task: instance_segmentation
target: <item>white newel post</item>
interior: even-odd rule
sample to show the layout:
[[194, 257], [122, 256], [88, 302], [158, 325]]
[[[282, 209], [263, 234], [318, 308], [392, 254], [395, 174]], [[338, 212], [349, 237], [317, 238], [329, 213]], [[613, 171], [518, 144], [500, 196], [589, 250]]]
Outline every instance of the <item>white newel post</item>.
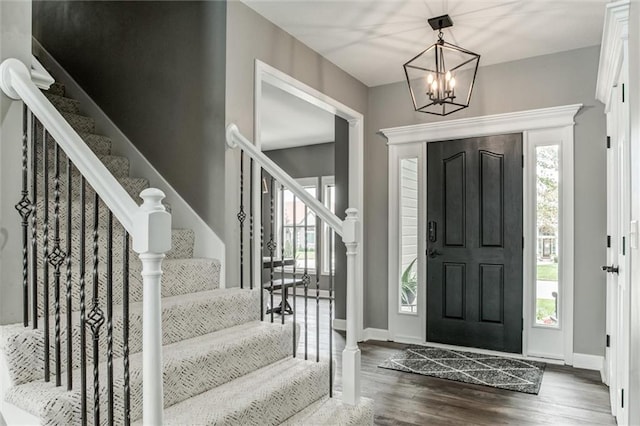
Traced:
[[161, 202], [165, 196], [163, 192], [154, 188], [150, 188], [143, 191], [139, 196], [144, 200], [134, 220], [133, 250], [138, 253], [142, 263], [143, 297], [143, 425], [161, 425], [163, 421], [163, 376], [161, 310], [161, 264], [166, 252], [171, 249], [171, 215], [167, 212]]
[[358, 210], [354, 208], [350, 208], [346, 210], [346, 218], [343, 224], [343, 241], [346, 245], [347, 265], [346, 328], [346, 345], [342, 355], [342, 371], [343, 401], [348, 404], [355, 405], [359, 402], [360, 396], [360, 383], [361, 355], [357, 343], [357, 325], [356, 276], [356, 256], [360, 239], [358, 231]]

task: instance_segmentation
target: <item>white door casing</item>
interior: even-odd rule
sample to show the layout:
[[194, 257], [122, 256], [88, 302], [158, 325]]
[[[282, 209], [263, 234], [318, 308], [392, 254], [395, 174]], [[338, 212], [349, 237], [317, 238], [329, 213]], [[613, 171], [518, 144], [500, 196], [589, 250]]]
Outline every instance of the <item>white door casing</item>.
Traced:
[[596, 98], [605, 104], [605, 111], [607, 115], [607, 131], [610, 147], [607, 151], [607, 232], [611, 242], [607, 252], [607, 265], [619, 267], [619, 274], [607, 273], [607, 320], [606, 329], [609, 336], [610, 346], [605, 353], [605, 378], [610, 388], [610, 397], [611, 409], [619, 424], [629, 424], [629, 406], [630, 330], [630, 227], [631, 215], [630, 130], [628, 88], [628, 40], [629, 0], [606, 4], [605, 18], [596, 92]]
[[[364, 131], [363, 114], [351, 108], [277, 69], [257, 59], [255, 59], [254, 89], [254, 143], [259, 150], [261, 146], [261, 111], [262, 83], [266, 82], [317, 107], [346, 120], [349, 124], [349, 206], [356, 208], [359, 212], [358, 232], [360, 236], [360, 242], [356, 256], [356, 268], [357, 340], [362, 341], [364, 323], [363, 248], [367, 242], [367, 238], [363, 231], [364, 187], [363, 174], [364, 166]], [[256, 244], [254, 248], [254, 282], [261, 282], [261, 258], [260, 245]], [[254, 217], [256, 229], [260, 229], [261, 225], [260, 203], [261, 199], [261, 191], [255, 191], [254, 198]], [[254, 161], [254, 177], [253, 184], [255, 188], [261, 188], [259, 165]], [[336, 328], [343, 321], [333, 321]]]
[[[525, 155], [523, 210], [525, 248], [524, 252], [523, 331], [523, 355], [540, 356], [563, 360], [567, 364], [573, 364], [573, 299], [574, 237], [573, 221], [574, 211], [573, 176], [574, 116], [583, 105], [576, 104], [556, 107], [385, 129], [380, 130], [388, 138], [389, 154], [389, 326], [389, 335], [392, 340], [407, 343], [424, 343], [426, 339], [426, 284], [424, 279], [426, 270], [426, 258], [422, 255], [426, 246], [425, 224], [426, 212], [426, 172], [426, 143], [447, 140], [513, 133], [523, 133], [523, 151]], [[534, 216], [532, 212], [532, 180], [536, 169], [528, 164], [531, 149], [537, 145], [554, 144], [560, 144], [561, 156], [560, 224], [561, 230], [560, 276], [562, 297], [560, 306], [561, 325], [559, 329], [535, 327], [532, 296], [534, 292], [535, 240]], [[399, 220], [398, 197], [399, 179], [398, 165], [400, 160], [409, 156], [418, 158], [421, 176], [419, 183], [423, 186], [419, 191], [423, 198], [420, 202], [419, 223], [418, 314], [398, 313], [399, 249]]]

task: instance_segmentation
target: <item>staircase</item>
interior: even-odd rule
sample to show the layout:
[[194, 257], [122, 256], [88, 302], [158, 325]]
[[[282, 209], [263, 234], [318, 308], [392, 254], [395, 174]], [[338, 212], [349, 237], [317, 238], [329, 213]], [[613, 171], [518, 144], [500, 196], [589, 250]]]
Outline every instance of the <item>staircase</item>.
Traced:
[[[0, 346], [11, 385], [5, 392], [5, 402], [38, 418], [42, 425], [109, 424], [143, 424], [143, 380], [142, 358], [143, 336], [143, 295], [142, 264], [131, 248], [128, 235], [104, 206], [89, 187], [81, 192], [82, 178], [73, 168], [70, 175], [71, 187], [67, 194], [67, 159], [52, 140], [44, 153], [42, 147], [42, 128], [36, 125], [36, 156], [40, 169], [46, 154], [52, 172], [56, 160], [60, 165], [58, 185], [52, 180], [48, 187], [49, 203], [44, 203], [42, 185], [37, 196], [34, 232], [37, 241], [54, 238], [54, 219], [58, 217], [59, 246], [64, 250], [70, 234], [70, 270], [63, 262], [59, 268], [61, 284], [56, 288], [55, 268], [45, 262], [42, 255], [34, 257], [39, 289], [43, 291], [48, 280], [48, 302], [39, 297], [33, 308], [40, 326], [36, 329], [21, 323], [1, 327]], [[220, 262], [215, 259], [194, 258], [193, 251], [196, 236], [190, 229], [172, 229], [171, 248], [162, 262], [161, 301], [162, 331], [162, 369], [164, 404], [164, 424], [197, 425], [350, 424], [370, 424], [374, 421], [372, 400], [363, 399], [355, 406], [343, 404], [337, 392], [329, 399], [331, 360], [317, 362], [293, 356], [292, 343], [300, 328], [288, 319], [285, 323], [260, 321], [262, 299], [259, 289], [220, 288]], [[65, 96], [64, 86], [56, 83], [44, 94], [134, 200], [149, 184], [145, 178], [129, 177], [129, 160], [111, 154], [111, 140], [96, 133], [93, 119], [82, 115], [79, 103]], [[88, 315], [95, 304], [109, 316], [93, 335]], [[56, 193], [60, 199], [71, 198], [55, 207], [51, 202]], [[46, 369], [43, 354], [48, 343], [49, 365]], [[42, 183], [46, 177], [39, 168], [36, 180]], [[45, 230], [44, 215], [48, 215], [48, 236]], [[86, 274], [82, 276], [79, 267], [84, 261]], [[66, 288], [67, 272], [72, 285]], [[66, 352], [69, 338], [71, 351]], [[49, 333], [43, 330], [47, 321]], [[78, 285], [84, 279], [87, 286]]]

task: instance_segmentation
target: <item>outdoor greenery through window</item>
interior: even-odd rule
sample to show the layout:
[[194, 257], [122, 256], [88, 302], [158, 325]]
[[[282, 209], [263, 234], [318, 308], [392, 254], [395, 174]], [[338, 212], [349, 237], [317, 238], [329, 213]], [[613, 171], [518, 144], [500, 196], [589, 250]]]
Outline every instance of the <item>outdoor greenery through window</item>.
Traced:
[[536, 229], [537, 233], [536, 268], [536, 324], [545, 326], [558, 327], [559, 288], [558, 270], [559, 256], [558, 244], [559, 232], [559, 145], [554, 145], [536, 147]]
[[418, 281], [417, 265], [418, 243], [417, 237], [418, 233], [418, 163], [417, 158], [407, 158], [400, 161], [400, 264], [399, 290], [400, 294], [399, 302], [399, 312], [404, 313], [417, 313]]
[[[315, 272], [316, 266], [316, 216], [311, 209], [307, 208], [304, 203], [286, 188], [284, 191], [278, 191], [278, 196], [283, 198], [283, 205], [278, 201], [278, 208], [284, 208], [282, 214], [278, 216], [278, 236], [279, 250], [284, 247], [284, 258], [295, 258], [296, 272], [304, 271], [306, 263], [308, 272]], [[335, 200], [335, 186], [332, 178], [322, 178], [324, 204], [333, 212]], [[304, 189], [315, 198], [319, 195], [317, 178], [299, 180]], [[328, 270], [328, 247], [322, 259], [322, 272]], [[321, 239], [321, 247], [326, 247], [328, 243], [328, 228], [325, 224], [324, 229], [326, 245]], [[284, 231], [284, 241], [281, 240], [282, 230]]]
[[[284, 210], [282, 215], [277, 215], [284, 221], [281, 225], [284, 229], [284, 241], [279, 241], [280, 244], [284, 244], [284, 258], [294, 258], [294, 240], [295, 242], [295, 248], [296, 270], [304, 271], [306, 260], [309, 271], [315, 270], [316, 260], [315, 252], [316, 242], [316, 220], [315, 215], [310, 209], [306, 208], [304, 203], [291, 192], [286, 189], [280, 193], [284, 200]], [[304, 188], [312, 197], [317, 197], [317, 190], [316, 186], [305, 186]]]

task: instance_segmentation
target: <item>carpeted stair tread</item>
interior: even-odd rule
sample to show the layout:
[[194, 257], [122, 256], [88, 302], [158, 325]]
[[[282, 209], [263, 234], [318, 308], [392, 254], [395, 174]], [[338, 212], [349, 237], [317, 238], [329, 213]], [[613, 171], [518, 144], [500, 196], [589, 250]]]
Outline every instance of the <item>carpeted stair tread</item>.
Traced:
[[[187, 400], [208, 390], [232, 381], [291, 355], [292, 324], [283, 325], [255, 321], [209, 334], [163, 346], [163, 358], [165, 407]], [[7, 397], [7, 401], [35, 415], [44, 414], [43, 424], [78, 424], [80, 409], [81, 371], [77, 368], [73, 373], [73, 391], [66, 391], [66, 375], [63, 376], [61, 387], [43, 392], [33, 386], [35, 382], [48, 388], [42, 381], [32, 382], [10, 388]], [[142, 416], [142, 353], [130, 354], [131, 419], [136, 420]], [[113, 363], [114, 373], [114, 399], [116, 423], [121, 424], [123, 409], [122, 388], [124, 383], [122, 359], [115, 358]], [[103, 358], [99, 368], [100, 397], [101, 413], [107, 413], [107, 362]], [[43, 408], [62, 397], [65, 404], [55, 412]], [[91, 373], [88, 378], [89, 407], [93, 405], [93, 381]], [[207, 366], [223, 366], [223, 368], [207, 368]], [[106, 417], [100, 423], [106, 424]]]
[[[162, 265], [163, 275], [161, 283], [162, 297], [168, 297], [219, 289], [220, 277], [220, 262], [215, 259], [198, 258], [176, 259], [164, 259]], [[137, 256], [130, 258], [129, 273], [129, 302], [138, 302], [142, 300], [142, 286], [141, 263]], [[112, 292], [113, 302], [116, 306], [122, 303], [123, 289], [123, 278], [122, 271], [123, 265], [121, 261], [114, 261], [112, 266], [114, 273], [112, 277]], [[80, 311], [80, 275], [77, 265], [73, 265], [71, 278], [72, 286], [72, 311]], [[92, 265], [88, 262], [85, 268], [86, 273], [85, 298], [86, 304], [93, 298], [92, 271]], [[100, 300], [106, 300], [106, 291], [107, 275], [105, 267], [99, 267], [98, 283], [99, 295]], [[61, 305], [60, 310], [63, 314], [67, 312], [66, 291], [66, 267], [61, 270]], [[54, 295], [54, 285], [53, 273], [50, 269], [49, 295]], [[38, 300], [39, 314], [43, 316], [43, 301], [41, 296]], [[54, 312], [54, 298], [50, 297], [49, 312]], [[40, 288], [42, 288], [42, 270], [38, 270], [39, 276]]]
[[[223, 329], [259, 320], [260, 300], [259, 290], [218, 289], [209, 291], [169, 297], [162, 299], [162, 313], [163, 343], [166, 345], [209, 334]], [[3, 345], [9, 366], [8, 372], [13, 384], [22, 384], [44, 378], [43, 345], [44, 339], [43, 322], [41, 318], [38, 330], [22, 327], [18, 324], [3, 327]], [[129, 312], [129, 351], [133, 354], [142, 350], [142, 302], [130, 303]], [[113, 306], [113, 348], [115, 358], [122, 355], [122, 335], [123, 325], [122, 306]], [[73, 351], [73, 368], [80, 368], [80, 321], [78, 311], [72, 314], [72, 341], [76, 350]], [[61, 331], [60, 336], [62, 351], [61, 367], [66, 372], [66, 316], [61, 316]], [[101, 357], [107, 352], [107, 329], [106, 324], [99, 328], [99, 345]], [[51, 371], [55, 372], [54, 345], [54, 315], [49, 318], [50, 326]], [[92, 346], [91, 331], [87, 325], [87, 359], [92, 360]], [[91, 311], [92, 304], [89, 300], [86, 309], [87, 314]], [[100, 307], [106, 316], [106, 306], [101, 302]]]
[[325, 425], [346, 426], [371, 425], [374, 420], [374, 407], [373, 400], [368, 398], [360, 398], [358, 405], [353, 406], [343, 403], [341, 392], [333, 392], [333, 398], [326, 397], [312, 404], [300, 412], [288, 419], [282, 426], [292, 426], [296, 425], [303, 426]]
[[329, 386], [329, 362], [319, 362], [305, 361], [299, 358], [287, 358], [213, 389], [174, 405], [164, 410], [164, 425], [275, 425], [281, 423], [294, 414], [327, 394]]
[[49, 93], [47, 91], [43, 91], [43, 93], [47, 98], [54, 106], [58, 111], [79, 114], [79, 101], [74, 99]]

